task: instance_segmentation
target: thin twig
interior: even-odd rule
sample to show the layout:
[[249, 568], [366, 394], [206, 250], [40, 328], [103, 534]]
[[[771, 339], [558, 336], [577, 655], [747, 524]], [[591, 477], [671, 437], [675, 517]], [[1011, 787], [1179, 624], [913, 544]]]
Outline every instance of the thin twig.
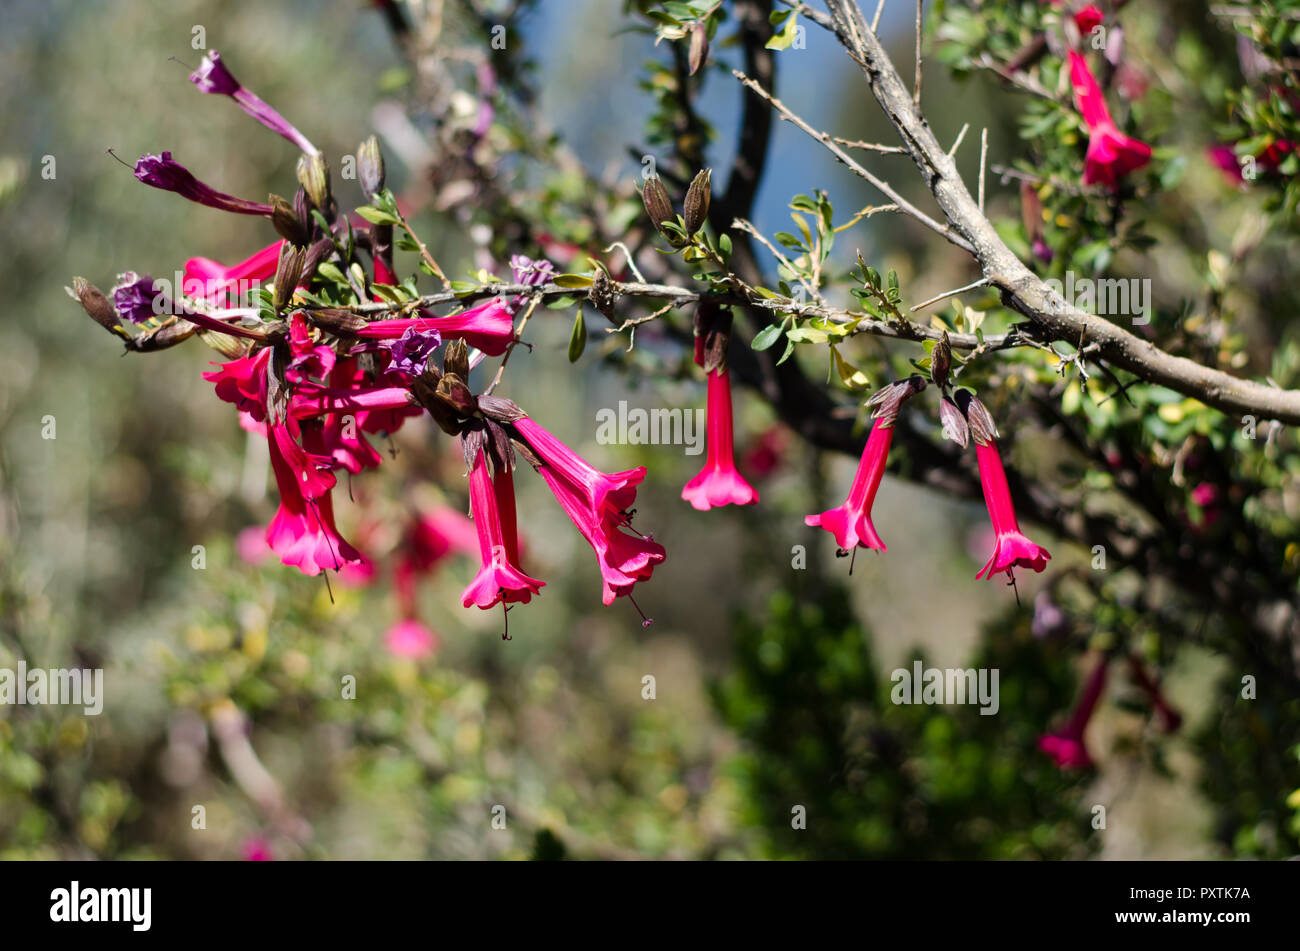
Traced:
[[910, 308], [910, 312], [915, 312], [934, 303], [989, 284], [988, 278], [980, 278], [980, 279], [965, 286], [944, 292], [914, 306]]
[[988, 148], [988, 130], [985, 126], [982, 131], [981, 140], [981, 151], [978, 186], [978, 209], [983, 214], [985, 206], [985, 178]]

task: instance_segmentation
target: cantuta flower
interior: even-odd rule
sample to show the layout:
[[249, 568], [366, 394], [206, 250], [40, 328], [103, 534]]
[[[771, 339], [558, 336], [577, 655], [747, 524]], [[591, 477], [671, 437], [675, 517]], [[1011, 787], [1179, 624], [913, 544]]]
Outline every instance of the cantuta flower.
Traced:
[[534, 594], [538, 594], [545, 583], [527, 575], [510, 560], [510, 552], [517, 552], [517, 539], [506, 539], [507, 524], [514, 535], [515, 516], [513, 494], [509, 494], [508, 511], [502, 513], [502, 502], [506, 501], [506, 491], [494, 488], [494, 480], [488, 469], [485, 453], [479, 449], [470, 476], [470, 503], [479, 543], [481, 569], [462, 594], [462, 604], [466, 607], [473, 605], [486, 610], [500, 603], [529, 602]]
[[134, 168], [135, 177], [140, 181], [155, 188], [176, 193], [194, 202], [233, 213], [270, 217], [274, 210], [271, 205], [244, 200], [216, 190], [198, 180], [183, 166], [173, 159], [170, 151], [164, 151], [160, 155], [146, 154], [139, 159]]
[[361, 338], [377, 340], [393, 340], [401, 338], [408, 330], [437, 331], [446, 340], [460, 339], [489, 356], [498, 356], [503, 354], [514, 337], [513, 320], [504, 301], [497, 298], [460, 313], [443, 317], [400, 318], [372, 321], [356, 332]]
[[283, 240], [272, 243], [243, 261], [227, 267], [214, 260], [201, 257], [190, 258], [185, 262], [182, 287], [186, 296], [223, 304], [228, 302], [228, 291], [238, 290], [241, 282], [246, 282], [245, 286], [268, 281], [275, 277]]
[[1061, 730], [1041, 736], [1037, 744], [1040, 750], [1052, 757], [1057, 767], [1064, 769], [1085, 769], [1095, 765], [1084, 744], [1084, 733], [1104, 689], [1110, 658], [1102, 653], [1087, 680], [1077, 705], [1070, 718]]
[[602, 580], [602, 602], [608, 606], [619, 596], [629, 596], [635, 584], [650, 578], [655, 566], [663, 562], [666, 554], [665, 548], [648, 537], [623, 531], [631, 525], [629, 511], [635, 502], [636, 488], [647, 474], [644, 467], [612, 474], [601, 473], [529, 417], [524, 416], [514, 421], [515, 428], [537, 459], [539, 471], [564, 511], [596, 553]]
[[1004, 468], [995, 440], [997, 432], [991, 417], [981, 402], [967, 391], [961, 391], [960, 395], [966, 399], [966, 412], [971, 434], [974, 439], [983, 493], [996, 538], [993, 555], [975, 578], [990, 578], [1005, 571], [1013, 581], [1012, 569], [1018, 567], [1042, 572], [1051, 556], [1046, 549], [1034, 543], [1022, 534], [1019, 528]]
[[891, 384], [872, 395], [871, 404], [875, 406], [876, 418], [862, 455], [846, 501], [838, 507], [805, 518], [805, 525], [824, 528], [835, 537], [838, 548], [844, 551], [852, 551], [859, 547], [885, 552], [887, 548], [874, 528], [871, 517], [871, 509], [884, 473], [895, 425], [902, 402], [925, 387], [925, 381], [918, 375], [908, 380]]
[[230, 96], [245, 112], [265, 126], [291, 142], [305, 153], [314, 155], [318, 151], [307, 138], [270, 106], [240, 83], [225, 66], [218, 52], [214, 49], [205, 56], [200, 65], [189, 77], [200, 92]]
[[1152, 151], [1150, 146], [1119, 131], [1111, 116], [1103, 94], [1084, 57], [1075, 51], [1069, 51], [1070, 74], [1076, 104], [1090, 133], [1085, 160], [1084, 184], [1114, 185], [1121, 177], [1146, 165], [1151, 159]]
[[722, 367], [707, 373], [707, 407], [706, 418], [707, 454], [705, 463], [700, 472], [683, 487], [681, 497], [699, 511], [730, 504], [741, 505], [756, 504], [759, 500], [759, 494], [736, 469], [734, 458], [733, 431], [733, 414], [729, 370]]

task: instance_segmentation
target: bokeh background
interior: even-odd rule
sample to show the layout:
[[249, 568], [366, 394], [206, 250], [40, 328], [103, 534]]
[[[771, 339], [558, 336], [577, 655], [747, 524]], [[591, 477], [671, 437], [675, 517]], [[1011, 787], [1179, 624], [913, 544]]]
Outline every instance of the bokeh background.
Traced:
[[[763, 495], [762, 511], [693, 512], [677, 495], [700, 461], [675, 447], [596, 444], [600, 408], [702, 406], [699, 383], [609, 372], [604, 360], [566, 361], [571, 311], [536, 316], [503, 388], [603, 470], [649, 467], [637, 520], [669, 548], [668, 561], [637, 594], [656, 624], [645, 630], [628, 604], [603, 609], [590, 555], [537, 478], [520, 476], [520, 513], [531, 572], [548, 581], [543, 597], [511, 615], [511, 642], [500, 640], [500, 613], [462, 610], [458, 595], [475, 566], [453, 558], [419, 586], [419, 615], [440, 637], [437, 651], [419, 659], [393, 655], [383, 637], [398, 617], [383, 557], [375, 585], [325, 582], [240, 556], [239, 532], [265, 523], [275, 507], [264, 454], [200, 377], [214, 355], [197, 340], [163, 354], [123, 356], [64, 293], [74, 274], [107, 288], [122, 270], [171, 276], [191, 255], [236, 261], [272, 239], [262, 222], [216, 213], [142, 186], [114, 159], [169, 149], [207, 182], [250, 199], [293, 189], [295, 152], [222, 98], [199, 96], [186, 80], [198, 29], [242, 80], [299, 126], [333, 161], [378, 127], [386, 131], [390, 186], [413, 188], [391, 116], [408, 91], [383, 17], [360, 1], [6, 2], [0, 47], [0, 261], [5, 301], [0, 326], [0, 665], [104, 667], [107, 701], [99, 718], [56, 707], [0, 707], [0, 856], [7, 858], [809, 858], [1168, 858], [1230, 855], [1190, 742], [1216, 715], [1202, 699], [1224, 667], [1209, 651], [1182, 651], [1163, 687], [1188, 719], [1180, 734], [1154, 741], [1137, 705], [1105, 702], [1088, 733], [1098, 771], [1061, 773], [1035, 747], [1036, 737], [1067, 714], [1083, 672], [1078, 649], [1032, 636], [1033, 604], [1046, 578], [1022, 578], [1019, 593], [973, 580], [987, 544], [983, 507], [886, 476], [875, 513], [889, 556], [858, 558], [851, 579], [825, 537], [801, 522], [845, 491], [854, 459], [820, 457], [790, 438], [770, 472], [749, 471]], [[619, 31], [622, 5], [611, 0], [541, 0], [527, 20], [539, 110], [591, 170], [632, 179], [649, 97], [636, 67], [656, 54], [646, 35]], [[383, 447], [397, 455], [338, 495], [343, 534], [383, 555], [421, 507], [466, 504], [458, 453], [428, 420], [417, 420]], [[820, 31], [810, 29], [804, 67], [785, 70], [780, 94], [814, 124], [872, 139], [885, 133], [850, 64]], [[846, 209], [874, 199], [795, 129], [779, 123], [754, 221], [762, 229], [786, 228], [789, 196], [821, 185]], [[1001, 714], [982, 718], [974, 708], [898, 707], [889, 702], [889, 671], [920, 654], [931, 666], [1002, 666]], [[994, 155], [1015, 143], [1002, 98], [979, 84], [956, 88], [937, 67], [926, 79], [934, 126], [988, 126]], [[844, 244], [905, 275], [917, 300], [962, 281], [941, 266], [920, 274], [893, 222], [877, 219], [855, 228]], [[480, 266], [454, 215], [423, 209], [414, 220], [445, 265], [461, 274]], [[728, 143], [738, 120], [738, 89], [715, 81], [701, 107]], [[768, 408], [740, 397], [737, 431], [741, 451], [773, 424]], [[909, 64], [910, 13], [894, 3], [885, 27]], [[1091, 557], [1043, 537], [1058, 569]], [[361, 202], [354, 183], [335, 182], [345, 204]], [[807, 807], [807, 829], [790, 828], [793, 806]], [[1093, 805], [1106, 805], [1107, 829], [1093, 829]], [[807, 568], [791, 567], [795, 545], [807, 547]], [[505, 806], [506, 828], [492, 828], [493, 807]], [[643, 699], [644, 676], [656, 678], [656, 699]]]

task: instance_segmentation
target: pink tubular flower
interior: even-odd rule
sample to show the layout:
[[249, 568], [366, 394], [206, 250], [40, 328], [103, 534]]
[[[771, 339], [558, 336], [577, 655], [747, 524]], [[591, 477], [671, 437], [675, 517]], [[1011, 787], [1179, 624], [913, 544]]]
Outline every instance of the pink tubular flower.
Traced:
[[759, 494], [736, 469], [734, 460], [732, 403], [729, 370], [722, 368], [707, 373], [707, 456], [703, 469], [682, 488], [681, 497], [700, 511], [729, 504], [748, 505], [759, 502]]
[[636, 488], [647, 474], [644, 467], [608, 475], [595, 469], [563, 443], [526, 415], [515, 421], [514, 426], [540, 461], [539, 471], [564, 511], [596, 553], [602, 577], [602, 602], [609, 606], [619, 596], [630, 596], [635, 584], [650, 578], [655, 567], [666, 558], [665, 548], [647, 537], [622, 531], [630, 526], [629, 510], [635, 502]]
[[1104, 14], [1095, 4], [1089, 4], [1073, 13], [1074, 23], [1081, 33], [1086, 35], [1091, 33], [1104, 19]]
[[227, 267], [212, 259], [197, 257], [188, 259], [184, 265], [183, 288], [187, 296], [224, 305], [229, 302], [230, 292], [238, 292], [241, 282], [246, 282], [245, 287], [254, 282], [268, 281], [274, 278], [283, 241], [276, 241], [237, 264]]
[[1146, 165], [1151, 160], [1152, 152], [1150, 145], [1120, 133], [1112, 118], [1100, 88], [1084, 57], [1071, 49], [1068, 54], [1075, 101], [1089, 131], [1089, 141], [1085, 158], [1084, 184], [1100, 184], [1112, 186], [1123, 176]]
[[[528, 576], [511, 561], [510, 552], [517, 552], [517, 540], [506, 536], [507, 527], [514, 534], [515, 517], [513, 493], [506, 491], [504, 481], [498, 486], [505, 468], [498, 467], [496, 480], [489, 474], [485, 454], [479, 449], [470, 477], [470, 493], [471, 509], [477, 531], [482, 566], [475, 578], [465, 589], [462, 595], [463, 607], [474, 605], [486, 610], [499, 603], [528, 602], [546, 583]], [[503, 512], [500, 504], [508, 500], [508, 511]]]
[[1131, 675], [1152, 705], [1160, 721], [1160, 729], [1166, 733], [1176, 732], [1182, 724], [1182, 716], [1167, 701], [1155, 680], [1148, 674], [1138, 654], [1129, 654], [1128, 659]]
[[1063, 769], [1086, 769], [1095, 765], [1084, 744], [1084, 732], [1104, 689], [1110, 658], [1103, 654], [1088, 677], [1076, 708], [1064, 727], [1058, 732], [1047, 734], [1039, 738], [1038, 745], [1040, 750], [1052, 757], [1057, 767]]
[[189, 78], [202, 93], [228, 95], [249, 115], [265, 126], [294, 144], [305, 153], [315, 155], [318, 151], [307, 138], [270, 106], [240, 83], [225, 66], [218, 52], [212, 49]]
[[399, 339], [410, 329], [439, 332], [443, 339], [460, 339], [489, 356], [500, 356], [514, 338], [513, 321], [506, 303], [499, 297], [485, 303], [458, 314], [442, 317], [403, 318], [373, 321], [358, 331], [358, 336], [366, 339], [381, 340]]
[[996, 429], [987, 410], [979, 400], [971, 395], [966, 408], [971, 434], [974, 438], [983, 493], [996, 539], [993, 556], [975, 578], [990, 578], [1005, 571], [1013, 580], [1012, 569], [1018, 567], [1042, 572], [1051, 556], [1046, 549], [1032, 542], [1020, 532], [1003, 464], [995, 442]]
[[824, 528], [834, 536], [838, 547], [846, 552], [859, 547], [885, 552], [887, 548], [874, 528], [871, 518], [871, 509], [884, 472], [894, 429], [892, 420], [878, 418], [875, 422], [862, 455], [846, 501], [841, 506], [805, 518], [805, 525]]
[[875, 407], [876, 419], [861, 458], [847, 500], [839, 507], [805, 517], [805, 525], [821, 527], [832, 533], [840, 550], [851, 551], [859, 547], [883, 551], [888, 550], [874, 528], [870, 514], [872, 505], [883, 475], [895, 425], [902, 402], [926, 386], [923, 378], [915, 376], [907, 380], [894, 383], [882, 388], [871, 397], [869, 404]]
[[418, 620], [407, 618], [398, 622], [388, 629], [384, 638], [385, 648], [394, 656], [415, 659], [419, 659], [429, 655], [436, 651], [440, 644], [438, 637], [432, 630]]

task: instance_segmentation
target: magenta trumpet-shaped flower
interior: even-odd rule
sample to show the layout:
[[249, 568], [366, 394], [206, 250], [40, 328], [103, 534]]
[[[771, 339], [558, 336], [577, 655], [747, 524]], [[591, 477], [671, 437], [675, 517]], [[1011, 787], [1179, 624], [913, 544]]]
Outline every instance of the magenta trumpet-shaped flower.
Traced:
[[470, 496], [471, 510], [477, 531], [482, 566], [475, 578], [464, 590], [461, 601], [466, 608], [473, 605], [486, 610], [499, 603], [528, 602], [546, 583], [525, 574], [510, 557], [517, 557], [516, 519], [511, 476], [504, 467], [498, 466], [495, 480], [489, 473], [485, 453], [480, 449], [470, 474]]
[[1012, 569], [1019, 567], [1042, 573], [1051, 556], [1045, 548], [1034, 543], [1020, 532], [1004, 468], [995, 440], [997, 433], [992, 418], [979, 400], [970, 396], [966, 408], [971, 434], [975, 440], [977, 458], [984, 498], [996, 538], [993, 555], [975, 578], [991, 578], [1004, 571], [1014, 580]]
[[273, 211], [272, 205], [244, 200], [216, 190], [198, 180], [183, 166], [173, 159], [170, 151], [163, 151], [161, 156], [146, 154], [137, 161], [134, 170], [135, 177], [140, 181], [153, 187], [176, 193], [194, 202], [233, 213], [269, 217]]
[[706, 461], [701, 471], [682, 488], [681, 497], [700, 511], [729, 504], [748, 505], [759, 502], [759, 494], [736, 469], [734, 458], [733, 431], [733, 416], [729, 370], [724, 367], [707, 373], [707, 409], [706, 418], [707, 450]]
[[465, 311], [444, 317], [400, 318], [374, 321], [357, 331], [359, 337], [376, 340], [396, 340], [412, 329], [427, 332], [436, 331], [445, 339], [460, 339], [489, 356], [502, 355], [514, 337], [513, 320], [505, 302], [497, 298]]
[[1069, 51], [1070, 74], [1076, 105], [1082, 115], [1089, 132], [1089, 141], [1085, 158], [1084, 184], [1098, 184], [1113, 186], [1121, 177], [1146, 165], [1151, 159], [1152, 151], [1150, 146], [1119, 131], [1111, 116], [1103, 94], [1084, 57], [1076, 52]]
[[805, 516], [805, 525], [825, 528], [834, 536], [839, 549], [846, 551], [859, 547], [885, 552], [887, 548], [874, 528], [871, 517], [871, 509], [885, 469], [894, 429], [892, 422], [879, 417], [875, 422], [862, 455], [846, 501], [842, 505], [818, 514]]
[[189, 297], [224, 304], [228, 302], [229, 292], [251, 287], [274, 278], [277, 268], [283, 241], [276, 241], [241, 262], [227, 267], [214, 260], [201, 257], [190, 258], [185, 263], [183, 277], [183, 291]]
[[805, 525], [824, 528], [835, 537], [838, 548], [844, 551], [852, 551], [859, 547], [885, 552], [887, 548], [874, 528], [871, 517], [871, 511], [886, 465], [895, 425], [903, 402], [926, 385], [923, 378], [916, 376], [883, 387], [874, 394], [867, 403], [874, 408], [876, 418], [862, 455], [846, 501], [836, 508], [805, 517]]
[[228, 95], [249, 115], [265, 126], [296, 145], [303, 152], [314, 155], [318, 151], [307, 138], [270, 106], [240, 83], [227, 68], [216, 50], [212, 50], [205, 56], [200, 65], [188, 78], [202, 93]]
[[[334, 521], [331, 490], [334, 484], [334, 477], [319, 467], [328, 465], [329, 459], [320, 454], [318, 444], [310, 452], [296, 443], [288, 424], [269, 426], [271, 437], [268, 441], [272, 467], [280, 497], [280, 505], [266, 531], [267, 543], [285, 565], [298, 567], [303, 573], [314, 576], [325, 570], [339, 570], [346, 565], [363, 561], [361, 554], [340, 535]], [[304, 440], [310, 445], [312, 428], [303, 431]]]
[[127, 272], [118, 276], [118, 283], [111, 292], [114, 307], [121, 319], [137, 324], [142, 324], [152, 319], [175, 315], [207, 330], [250, 339], [262, 339], [259, 334], [239, 326], [199, 312], [171, 300], [150, 275], [139, 275], [134, 272]]
[[630, 595], [635, 584], [650, 579], [655, 566], [663, 562], [666, 556], [665, 548], [647, 537], [630, 532], [629, 511], [635, 502], [636, 488], [647, 474], [644, 467], [611, 474], [597, 470], [529, 417], [521, 417], [513, 425], [541, 463], [538, 469], [562, 508], [596, 554], [602, 578], [602, 602], [609, 606], [617, 597]]
[[1061, 730], [1041, 736], [1037, 744], [1040, 750], [1052, 757], [1057, 767], [1063, 769], [1086, 769], [1095, 765], [1084, 744], [1084, 733], [1104, 689], [1109, 665], [1109, 657], [1103, 653], [1086, 681], [1078, 703], [1070, 718]]

